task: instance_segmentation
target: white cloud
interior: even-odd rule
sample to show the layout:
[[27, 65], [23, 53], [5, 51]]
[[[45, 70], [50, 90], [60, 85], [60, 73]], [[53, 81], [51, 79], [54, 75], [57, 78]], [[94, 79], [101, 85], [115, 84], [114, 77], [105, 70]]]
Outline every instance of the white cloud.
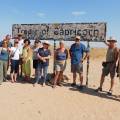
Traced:
[[36, 15], [39, 17], [45, 17], [45, 14], [41, 12], [38, 12]]
[[74, 16], [78, 16], [85, 15], [87, 13], [84, 11], [76, 11], [72, 12], [73, 17]]

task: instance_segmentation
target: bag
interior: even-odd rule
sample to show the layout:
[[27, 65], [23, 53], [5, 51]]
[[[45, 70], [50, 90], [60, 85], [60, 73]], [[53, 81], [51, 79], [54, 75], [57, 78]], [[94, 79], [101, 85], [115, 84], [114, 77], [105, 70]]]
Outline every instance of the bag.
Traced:
[[14, 57], [14, 56], [18, 48], [15, 50], [15, 52], [13, 52], [10, 54], [10, 58]]
[[14, 53], [13, 52], [10, 56], [10, 58], [14, 57]]
[[108, 62], [102, 62], [102, 66], [105, 67], [107, 66]]

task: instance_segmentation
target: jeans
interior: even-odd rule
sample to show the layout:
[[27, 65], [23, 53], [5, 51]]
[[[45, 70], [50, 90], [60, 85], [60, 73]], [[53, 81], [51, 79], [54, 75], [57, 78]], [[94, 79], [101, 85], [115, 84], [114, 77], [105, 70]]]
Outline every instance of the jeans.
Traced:
[[48, 68], [48, 66], [44, 66], [38, 65], [38, 66], [35, 71], [35, 79], [37, 84], [41, 78], [42, 74], [43, 71], [43, 79], [44, 77], [43, 82], [44, 84], [46, 81], [47, 74]]

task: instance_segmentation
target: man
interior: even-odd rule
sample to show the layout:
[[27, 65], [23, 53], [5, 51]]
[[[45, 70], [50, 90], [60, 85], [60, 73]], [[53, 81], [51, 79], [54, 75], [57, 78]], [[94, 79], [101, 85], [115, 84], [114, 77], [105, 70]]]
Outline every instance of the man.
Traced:
[[[70, 85], [74, 87], [75, 85], [76, 87], [76, 78], [77, 72], [79, 74], [80, 84], [79, 89], [82, 90], [83, 88], [83, 62], [89, 55], [88, 56], [88, 51], [84, 44], [80, 43], [81, 37], [80, 36], [76, 36], [75, 41], [74, 45], [73, 43], [70, 49], [71, 64], [71, 71], [73, 74], [73, 83]], [[85, 51], [86, 54], [84, 58], [83, 59], [84, 53]]]
[[[18, 48], [20, 52], [20, 64], [21, 72], [20, 76], [22, 77], [22, 58], [21, 58], [23, 50], [24, 41], [23, 38], [23, 34], [22, 33], [18, 33], [18, 38], [17, 36], [18, 42]], [[19, 76], [19, 71], [18, 74]]]
[[107, 92], [108, 95], [112, 95], [113, 88], [114, 84], [114, 80], [116, 69], [116, 63], [118, 59], [118, 50], [115, 43], [117, 42], [115, 38], [111, 37], [104, 43], [108, 46], [108, 48], [106, 56], [106, 62], [103, 62], [102, 66], [103, 64], [103, 66], [101, 78], [100, 83], [100, 88], [99, 86], [97, 90], [96, 88], [96, 92], [102, 91], [102, 88], [105, 78], [106, 75], [107, 77], [110, 72], [111, 84], [108, 94]]
[[22, 54], [23, 46], [24, 45], [23, 34], [22, 33], [18, 33], [18, 38], [19, 44], [18, 42], [18, 47], [20, 51], [20, 54]]
[[2, 47], [3, 42], [6, 41], [7, 43], [7, 47], [10, 48], [13, 46], [11, 42], [10, 43], [11, 37], [12, 36], [8, 34], [5, 36], [5, 40], [4, 38], [3, 41], [0, 42], [0, 47]]

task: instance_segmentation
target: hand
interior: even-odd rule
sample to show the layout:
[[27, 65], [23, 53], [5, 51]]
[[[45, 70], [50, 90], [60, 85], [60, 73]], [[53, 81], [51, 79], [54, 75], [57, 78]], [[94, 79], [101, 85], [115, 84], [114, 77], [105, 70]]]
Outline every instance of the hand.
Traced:
[[43, 60], [41, 61], [46, 62], [46, 58], [45, 60], [43, 56]]

